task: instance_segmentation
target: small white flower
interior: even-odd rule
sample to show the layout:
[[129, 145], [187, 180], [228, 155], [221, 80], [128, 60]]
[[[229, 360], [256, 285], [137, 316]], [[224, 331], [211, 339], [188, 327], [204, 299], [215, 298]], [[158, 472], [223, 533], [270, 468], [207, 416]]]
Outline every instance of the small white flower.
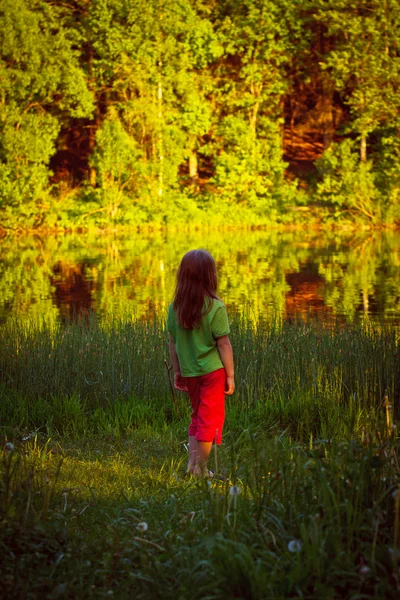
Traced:
[[363, 576], [367, 575], [371, 570], [367, 565], [362, 565], [359, 570], [359, 573]]
[[141, 522], [136, 525], [137, 530], [141, 532], [146, 532], [148, 529], [148, 524], [145, 522]]
[[11, 442], [6, 442], [5, 446], [5, 450], [10, 453], [14, 451], [15, 448], [13, 443]]
[[287, 548], [288, 546], [288, 550], [292, 553], [296, 553], [299, 552], [302, 548], [302, 542], [298, 540], [294, 539], [289, 542]]
[[229, 494], [233, 496], [236, 496], [241, 494], [241, 490], [240, 486], [238, 486], [234, 485], [236, 486], [231, 486], [229, 490]]

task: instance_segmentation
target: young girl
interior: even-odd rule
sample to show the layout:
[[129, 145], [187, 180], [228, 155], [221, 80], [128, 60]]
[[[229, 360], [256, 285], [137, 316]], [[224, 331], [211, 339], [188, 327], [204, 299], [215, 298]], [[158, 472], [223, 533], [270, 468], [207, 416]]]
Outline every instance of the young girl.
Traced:
[[174, 384], [177, 389], [189, 392], [192, 407], [191, 422], [188, 430], [189, 436], [189, 455], [188, 472], [198, 476], [210, 474], [206, 467], [213, 441], [217, 444], [221, 443], [225, 412], [225, 395], [232, 395], [235, 390], [233, 353], [229, 337], [229, 325], [225, 306], [217, 295], [217, 278], [215, 261], [206, 250], [193, 250], [184, 255], [177, 273], [177, 281], [174, 299], [168, 310], [167, 328], [170, 334], [170, 356], [174, 371]]

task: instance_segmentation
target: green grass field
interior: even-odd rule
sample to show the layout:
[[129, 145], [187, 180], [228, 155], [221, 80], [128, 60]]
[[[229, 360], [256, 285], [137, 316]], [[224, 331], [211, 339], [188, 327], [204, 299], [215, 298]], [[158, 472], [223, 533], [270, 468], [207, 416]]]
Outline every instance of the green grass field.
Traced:
[[209, 481], [186, 478], [186, 431], [189, 419], [188, 397], [178, 392], [173, 400], [163, 359], [167, 358], [167, 338], [162, 321], [102, 324], [91, 318], [52, 329], [10, 325], [0, 331], [0, 417], [2, 441], [0, 508], [0, 596], [10, 598], [157, 598], [170, 599], [291, 598], [398, 598], [400, 590], [400, 495], [399, 440], [396, 426], [396, 409], [400, 395], [399, 338], [394, 330], [383, 327], [309, 323], [252, 323], [242, 318], [233, 322], [231, 338], [235, 353], [237, 392], [228, 401], [223, 445], [212, 453], [211, 466], [221, 476]]

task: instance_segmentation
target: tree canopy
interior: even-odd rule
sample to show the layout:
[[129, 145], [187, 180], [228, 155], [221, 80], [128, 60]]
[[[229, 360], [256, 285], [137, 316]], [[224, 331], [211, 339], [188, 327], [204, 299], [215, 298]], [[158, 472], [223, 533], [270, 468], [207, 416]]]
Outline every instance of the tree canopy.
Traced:
[[73, 0], [68, 3], [44, 0], [3, 0], [0, 9], [0, 215], [2, 226], [11, 228], [112, 226], [198, 222], [210, 224], [288, 222], [313, 219], [330, 222], [363, 220], [371, 225], [399, 225], [400, 155], [400, 0], [104, 0]]

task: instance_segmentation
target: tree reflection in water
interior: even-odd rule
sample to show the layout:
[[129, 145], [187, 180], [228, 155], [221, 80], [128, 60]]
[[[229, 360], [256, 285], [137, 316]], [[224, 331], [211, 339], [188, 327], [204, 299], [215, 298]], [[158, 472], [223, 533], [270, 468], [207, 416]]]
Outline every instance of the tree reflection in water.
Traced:
[[95, 282], [86, 276], [86, 263], [76, 264], [58, 262], [53, 269], [53, 275], [50, 279], [53, 291], [54, 302], [59, 310], [60, 316], [63, 320], [73, 318], [77, 315], [88, 314], [92, 307], [92, 299], [95, 286]]
[[52, 321], [93, 310], [102, 318], [109, 316], [146, 319], [156, 312], [165, 313], [173, 294], [176, 270], [182, 256], [189, 248], [206, 247], [216, 258], [219, 277], [219, 291], [231, 312], [246, 311], [252, 318], [293, 317], [310, 313], [329, 316], [343, 316], [351, 321], [358, 313], [398, 321], [400, 313], [400, 261], [398, 236], [391, 232], [370, 234], [313, 232], [245, 231], [231, 231], [136, 233], [119, 237], [94, 234], [19, 238], [9, 237], [2, 241], [0, 264], [0, 318], [3, 323], [11, 318]]

